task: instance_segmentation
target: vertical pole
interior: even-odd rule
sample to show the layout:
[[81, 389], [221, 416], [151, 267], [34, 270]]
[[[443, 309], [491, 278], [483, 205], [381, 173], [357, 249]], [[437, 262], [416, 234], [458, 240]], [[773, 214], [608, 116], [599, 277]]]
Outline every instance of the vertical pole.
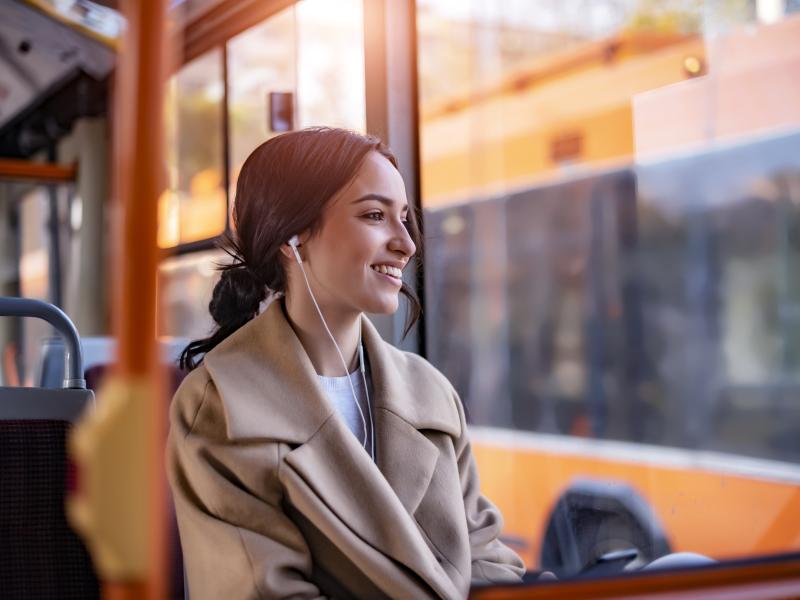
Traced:
[[129, 453], [146, 452], [146, 474], [143, 483], [147, 488], [145, 511], [149, 522], [147, 545], [147, 575], [145, 579], [109, 582], [104, 583], [103, 596], [116, 600], [135, 598], [164, 598], [166, 594], [165, 510], [165, 485], [163, 475], [163, 450], [165, 425], [165, 408], [158, 373], [156, 337], [157, 201], [165, 183], [163, 163], [163, 99], [166, 70], [166, 0], [126, 0], [122, 6], [127, 22], [127, 29], [119, 60], [115, 94], [115, 171], [118, 243], [114, 253], [114, 326], [119, 348], [116, 376], [119, 382], [133, 387], [140, 383], [149, 393], [134, 396], [137, 401], [146, 403], [143, 438], [138, 447], [128, 448]]

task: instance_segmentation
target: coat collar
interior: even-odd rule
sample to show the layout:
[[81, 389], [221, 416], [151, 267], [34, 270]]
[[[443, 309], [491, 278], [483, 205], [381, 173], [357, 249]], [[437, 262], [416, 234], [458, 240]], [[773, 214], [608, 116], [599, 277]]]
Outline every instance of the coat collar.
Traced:
[[[335, 411], [321, 386], [310, 359], [286, 317], [282, 300], [275, 300], [259, 315], [231, 335], [205, 356], [204, 363], [221, 397], [226, 417], [228, 439], [267, 438], [295, 444], [306, 442]], [[367, 316], [362, 316], [363, 341], [370, 366], [374, 393], [373, 404], [376, 410], [385, 409], [418, 430], [434, 429], [456, 436], [460, 435], [460, 421], [447, 380], [421, 357], [401, 351], [384, 341]]]

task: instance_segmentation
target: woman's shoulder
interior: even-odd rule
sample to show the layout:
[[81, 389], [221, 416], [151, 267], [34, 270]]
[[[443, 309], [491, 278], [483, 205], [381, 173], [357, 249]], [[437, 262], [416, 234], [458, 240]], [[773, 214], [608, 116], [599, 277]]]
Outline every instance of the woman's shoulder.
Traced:
[[394, 380], [402, 390], [403, 410], [416, 424], [426, 424], [460, 437], [463, 433], [465, 423], [463, 406], [456, 390], [444, 374], [424, 357], [416, 353], [402, 350], [385, 342], [391, 364], [391, 370], [399, 377]]
[[190, 371], [184, 376], [173, 397], [173, 402], [192, 403], [196, 403], [202, 399], [206, 392], [208, 386], [212, 384], [211, 376], [202, 361], [199, 365]]
[[214, 407], [217, 395], [214, 383], [203, 362], [186, 375], [173, 396], [171, 405], [170, 416], [171, 424], [173, 428], [177, 427], [183, 430], [187, 435], [196, 431], [198, 427], [203, 428], [203, 423], [207, 421], [212, 422], [216, 420], [213, 415], [208, 419], [199, 419], [201, 413], [215, 412]]
[[402, 366], [406, 371], [406, 376], [415, 378], [413, 380], [430, 384], [435, 386], [448, 395], [456, 395], [455, 391], [452, 385], [445, 375], [436, 367], [425, 358], [417, 353], [401, 350], [391, 346], [396, 353], [398, 364]]

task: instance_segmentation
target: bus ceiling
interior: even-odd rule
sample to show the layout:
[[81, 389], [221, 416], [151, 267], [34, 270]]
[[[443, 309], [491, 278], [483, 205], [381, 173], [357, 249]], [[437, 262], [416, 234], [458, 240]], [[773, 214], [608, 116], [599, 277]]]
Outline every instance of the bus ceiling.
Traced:
[[70, 7], [79, 5], [108, 16], [109, 25], [97, 32], [75, 18], [63, 4], [46, 0], [14, 0], [3, 3], [0, 23], [0, 156], [26, 158], [43, 149], [69, 131], [75, 118], [105, 114], [108, 94], [108, 77], [115, 64], [115, 39], [107, 35], [114, 32], [113, 15], [116, 11], [92, 2], [74, 2]]

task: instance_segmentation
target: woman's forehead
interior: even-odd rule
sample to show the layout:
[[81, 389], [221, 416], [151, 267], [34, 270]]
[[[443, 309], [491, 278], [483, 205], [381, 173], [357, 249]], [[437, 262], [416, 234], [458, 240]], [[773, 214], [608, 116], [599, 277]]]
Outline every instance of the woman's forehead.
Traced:
[[377, 152], [372, 151], [366, 156], [358, 172], [351, 182], [337, 194], [336, 203], [341, 205], [348, 204], [368, 194], [376, 194], [390, 199], [401, 207], [407, 204], [405, 189], [401, 175], [388, 159]]

